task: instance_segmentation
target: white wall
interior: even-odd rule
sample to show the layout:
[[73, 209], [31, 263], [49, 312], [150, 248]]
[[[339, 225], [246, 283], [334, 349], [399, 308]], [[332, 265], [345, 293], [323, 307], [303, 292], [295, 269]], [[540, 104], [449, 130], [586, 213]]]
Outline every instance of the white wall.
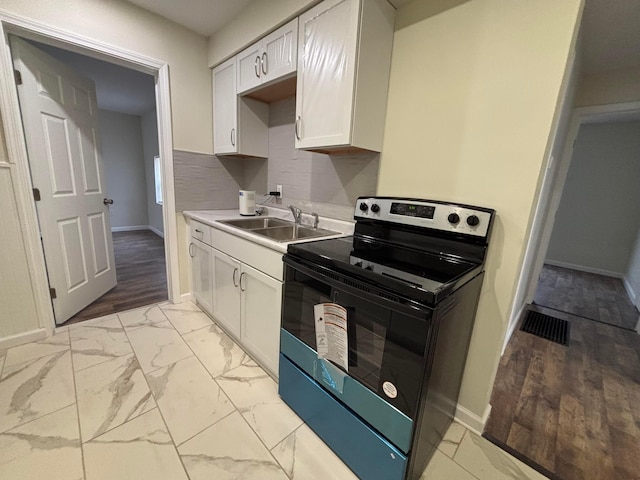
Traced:
[[2, 129], [2, 119], [0, 118], [0, 222], [0, 243], [4, 252], [0, 257], [0, 350], [7, 346], [12, 337], [27, 332], [37, 330], [39, 326], [30, 274], [27, 259], [27, 251], [20, 227], [21, 220], [18, 214], [15, 185], [16, 173], [16, 166], [8, 161]]
[[106, 180], [107, 195], [114, 200], [114, 204], [109, 207], [112, 228], [143, 226], [148, 225], [147, 204], [147, 188], [145, 174], [145, 164], [143, 154], [142, 130], [140, 117], [136, 116], [103, 110], [99, 110], [99, 119], [101, 148]]
[[154, 158], [159, 152], [157, 122], [157, 113], [155, 109], [141, 116], [142, 138], [146, 185], [147, 213], [148, 225], [153, 228], [157, 232], [164, 233], [163, 220], [163, 206], [156, 203], [155, 194]]
[[62, 29], [168, 63], [170, 70], [172, 121], [174, 148], [197, 152], [212, 153], [212, 112], [210, 71], [207, 65], [207, 39], [200, 35], [148, 11], [122, 0], [49, 0], [45, 1], [3, 0], [0, 4], [0, 13], [7, 12]]
[[547, 260], [557, 264], [622, 277], [626, 272], [640, 224], [640, 122], [625, 122], [623, 123], [593, 124], [582, 125], [577, 138], [548, 250]]
[[477, 427], [486, 410], [520, 272], [538, 193], [552, 125], [582, 3], [578, 0], [538, 0], [523, 2], [492, 0], [464, 2], [445, 0], [419, 0], [407, 4], [397, 13], [384, 143], [380, 164], [378, 194], [411, 196], [455, 201], [495, 208], [497, 215], [488, 256], [485, 279], [459, 401], [467, 420]]
[[254, 0], [223, 28], [214, 33], [208, 40], [208, 63], [211, 68], [218, 64], [233, 54], [248, 46], [268, 32], [283, 24], [321, 0], [280, 0], [276, 1]]

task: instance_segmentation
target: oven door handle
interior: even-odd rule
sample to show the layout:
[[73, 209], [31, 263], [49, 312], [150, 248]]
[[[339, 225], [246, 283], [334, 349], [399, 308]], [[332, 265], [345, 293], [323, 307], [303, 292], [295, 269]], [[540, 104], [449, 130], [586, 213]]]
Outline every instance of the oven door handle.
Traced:
[[[390, 300], [381, 296], [358, 289], [334, 279], [313, 268], [310, 268], [306, 265], [286, 255], [283, 258], [284, 263], [290, 267], [310, 277], [334, 288], [356, 297], [363, 298], [371, 302], [382, 306], [386, 308], [391, 308], [402, 313], [417, 317], [424, 317], [425, 313], [432, 313], [432, 309], [415, 304], [410, 306]], [[366, 281], [361, 283], [366, 285]]]

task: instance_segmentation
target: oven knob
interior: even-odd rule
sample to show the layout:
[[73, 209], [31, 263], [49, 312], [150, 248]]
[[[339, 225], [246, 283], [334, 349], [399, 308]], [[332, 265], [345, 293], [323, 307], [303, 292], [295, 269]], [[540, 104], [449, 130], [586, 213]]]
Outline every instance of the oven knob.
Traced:
[[380, 209], [379, 205], [375, 204], [372, 204], [371, 209], [371, 211], [375, 213], [379, 212]]
[[478, 225], [480, 222], [479, 218], [475, 215], [470, 215], [472, 216], [467, 217], [467, 223], [468, 225], [473, 227]]
[[460, 218], [458, 214], [456, 213], [450, 213], [448, 217], [448, 221], [452, 224], [457, 224], [460, 220]]
[[364, 203], [360, 203], [359, 208], [362, 212], [366, 212], [368, 210], [368, 206], [367, 204], [363, 202]]

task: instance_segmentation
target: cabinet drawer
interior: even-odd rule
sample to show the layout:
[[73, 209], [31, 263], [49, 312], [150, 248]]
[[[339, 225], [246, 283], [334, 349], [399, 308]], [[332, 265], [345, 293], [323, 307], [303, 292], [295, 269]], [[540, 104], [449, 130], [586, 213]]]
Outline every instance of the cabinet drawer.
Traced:
[[206, 244], [212, 246], [211, 237], [211, 227], [192, 219], [190, 221], [190, 231], [191, 237], [201, 241]]
[[283, 281], [283, 265], [282, 258], [283, 254], [236, 236], [217, 229], [212, 229], [212, 246], [242, 262], [278, 280]]

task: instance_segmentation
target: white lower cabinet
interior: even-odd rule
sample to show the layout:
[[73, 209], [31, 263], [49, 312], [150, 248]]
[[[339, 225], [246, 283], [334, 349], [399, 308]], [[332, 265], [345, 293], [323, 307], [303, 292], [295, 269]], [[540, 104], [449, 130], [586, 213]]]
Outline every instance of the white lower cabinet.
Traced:
[[189, 253], [192, 258], [192, 274], [193, 294], [198, 304], [209, 313], [213, 315], [213, 283], [212, 270], [213, 248], [193, 238], [189, 247]]
[[280, 327], [282, 286], [281, 282], [247, 265], [243, 265], [239, 283], [241, 292], [240, 314], [241, 322], [241, 339], [243, 343], [259, 362], [277, 376], [278, 369]]
[[227, 332], [231, 333], [250, 354], [264, 367], [277, 377], [278, 367], [280, 319], [281, 309], [282, 282], [253, 268], [214, 248], [212, 253], [213, 285], [213, 317]]
[[258, 362], [273, 375], [277, 377], [278, 369], [282, 286], [282, 254], [257, 244], [211, 227], [194, 220], [190, 220], [191, 241], [188, 252], [192, 258], [192, 293], [197, 303]]
[[240, 338], [240, 316], [241, 308], [240, 297], [241, 291], [239, 287], [239, 283], [241, 274], [241, 263], [229, 256], [213, 248], [213, 276], [214, 280], [213, 299], [213, 316], [226, 330], [233, 334], [236, 338]]

